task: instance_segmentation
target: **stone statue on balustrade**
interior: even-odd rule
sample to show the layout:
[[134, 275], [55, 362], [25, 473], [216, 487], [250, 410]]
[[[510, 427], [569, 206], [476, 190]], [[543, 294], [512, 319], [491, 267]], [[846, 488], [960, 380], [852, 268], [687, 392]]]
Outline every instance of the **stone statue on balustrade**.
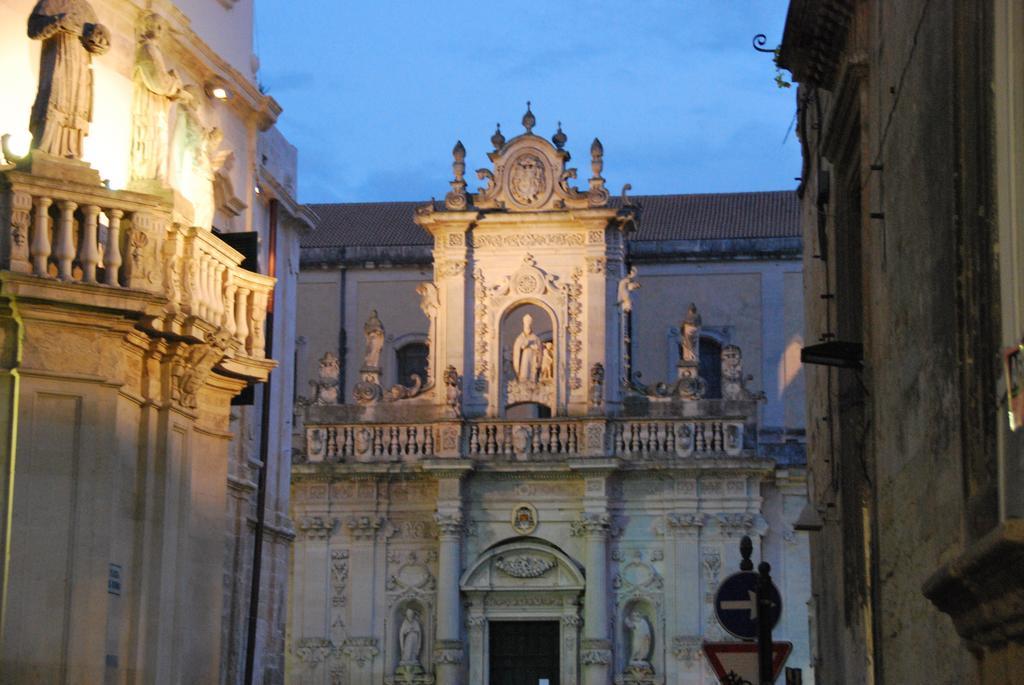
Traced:
[[372, 311], [364, 326], [365, 343], [366, 343], [363, 366], [364, 369], [380, 369], [380, 360], [385, 338], [384, 328], [376, 309]]
[[617, 292], [617, 303], [624, 314], [629, 314], [632, 309], [632, 292], [640, 288], [641, 286], [638, 280], [638, 275], [636, 267], [632, 267], [626, 276], [619, 280]]
[[680, 362], [685, 363], [699, 363], [699, 341], [702, 324], [702, 318], [695, 304], [691, 302], [684, 319], [680, 326]]
[[217, 173], [225, 164], [231, 155], [231, 151], [219, 149], [224, 135], [219, 128], [207, 124], [204, 117], [205, 94], [199, 86], [188, 85], [183, 88], [187, 96], [179, 97], [171, 145], [172, 153], [170, 157], [168, 177], [172, 186], [192, 204], [192, 225], [210, 229], [212, 225], [216, 209], [215, 182]]
[[410, 675], [421, 673], [423, 669], [420, 660], [420, 655], [423, 638], [422, 633], [422, 627], [415, 609], [407, 608], [405, 612], [405, 616], [399, 630], [400, 660], [396, 673], [402, 675]]
[[309, 382], [314, 388], [314, 394], [313, 403], [318, 405], [337, 404], [340, 399], [339, 391], [340, 369], [340, 362], [337, 356], [328, 351], [319, 361], [318, 379]]
[[753, 379], [753, 375], [744, 375], [742, 363], [742, 351], [737, 345], [728, 345], [722, 348], [721, 357], [722, 398], [728, 400], [752, 400], [764, 399], [764, 392], [755, 393], [746, 388], [747, 382]]
[[33, 136], [32, 148], [42, 153], [72, 160], [80, 160], [83, 154], [84, 140], [88, 132], [93, 110], [93, 77], [90, 57], [106, 53], [110, 46], [109, 30], [98, 22], [95, 12], [87, 0], [40, 0], [33, 9], [28, 22], [28, 38], [42, 41], [37, 95], [31, 112], [29, 128]]
[[160, 42], [166, 30], [166, 21], [155, 12], [145, 12], [140, 19], [138, 30], [138, 42], [133, 78], [132, 131], [130, 157], [130, 177], [133, 184], [144, 190], [152, 190], [167, 186], [170, 138], [169, 116], [172, 105], [177, 102], [189, 102], [193, 97], [175, 71], [167, 68]]
[[533, 317], [529, 314], [525, 314], [522, 320], [523, 329], [514, 341], [512, 355], [513, 368], [517, 380], [521, 382], [536, 382], [539, 377], [542, 349], [541, 340], [532, 330]]

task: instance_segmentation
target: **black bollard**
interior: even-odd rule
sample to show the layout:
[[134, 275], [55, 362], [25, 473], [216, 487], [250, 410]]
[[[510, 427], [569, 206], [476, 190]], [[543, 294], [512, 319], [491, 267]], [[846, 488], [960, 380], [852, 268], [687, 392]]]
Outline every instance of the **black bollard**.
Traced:
[[758, 624], [758, 650], [759, 680], [762, 685], [773, 685], [773, 657], [772, 626], [770, 622], [762, 619], [762, 617], [769, 616], [773, 607], [771, 592], [772, 582], [770, 576], [770, 564], [762, 561], [758, 567], [759, 575], [756, 586], [756, 593]]

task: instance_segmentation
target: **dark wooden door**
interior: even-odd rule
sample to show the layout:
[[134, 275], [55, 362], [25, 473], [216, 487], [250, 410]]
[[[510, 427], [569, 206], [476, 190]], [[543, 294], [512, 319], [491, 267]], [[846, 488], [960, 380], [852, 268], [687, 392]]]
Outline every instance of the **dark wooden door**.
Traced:
[[537, 685], [543, 679], [547, 679], [550, 685], [559, 685], [559, 623], [555, 621], [503, 621], [489, 623], [490, 678], [490, 685]]

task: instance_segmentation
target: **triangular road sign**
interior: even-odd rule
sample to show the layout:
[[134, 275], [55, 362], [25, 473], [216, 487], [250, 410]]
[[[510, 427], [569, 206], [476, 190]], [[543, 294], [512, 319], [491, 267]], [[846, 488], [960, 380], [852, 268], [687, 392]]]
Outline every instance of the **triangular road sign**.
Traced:
[[[741, 685], [745, 682], [754, 685], [760, 685], [758, 670], [758, 645], [754, 642], [703, 642], [703, 651], [713, 671], [723, 685]], [[792, 642], [773, 642], [773, 670], [772, 683], [777, 679], [792, 649]]]

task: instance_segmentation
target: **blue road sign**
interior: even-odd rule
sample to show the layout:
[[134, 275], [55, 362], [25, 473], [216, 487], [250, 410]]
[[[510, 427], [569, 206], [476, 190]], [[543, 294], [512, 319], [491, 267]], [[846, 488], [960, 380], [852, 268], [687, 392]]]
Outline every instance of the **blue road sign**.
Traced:
[[[746, 640], [755, 640], [758, 635], [758, 611], [756, 597], [756, 587], [759, 573], [748, 571], [742, 571], [729, 576], [720, 584], [715, 597], [715, 609], [717, 618], [724, 629], [735, 637]], [[776, 625], [781, 614], [782, 602], [780, 594], [773, 582], [770, 591], [772, 607], [766, 618], [772, 627]]]

